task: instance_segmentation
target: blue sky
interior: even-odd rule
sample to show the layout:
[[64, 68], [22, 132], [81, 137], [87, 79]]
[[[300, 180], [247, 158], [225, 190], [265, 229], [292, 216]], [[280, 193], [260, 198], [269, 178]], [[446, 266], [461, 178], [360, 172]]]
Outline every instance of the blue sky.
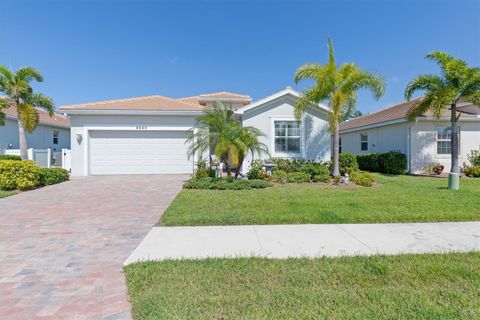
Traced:
[[26, 65], [34, 66], [43, 73], [45, 81], [34, 88], [52, 97], [57, 105], [157, 94], [173, 97], [189, 96], [207, 92], [228, 91], [249, 94], [256, 100], [289, 86], [301, 90], [310, 83], [293, 84], [293, 75], [297, 67], [306, 62], [325, 63], [327, 58], [327, 36], [333, 39], [338, 63], [353, 62], [366, 69], [383, 75], [387, 82], [387, 92], [381, 100], [375, 102], [368, 93], [362, 92], [357, 106], [362, 112], [369, 112], [403, 100], [403, 91], [406, 83], [417, 74], [437, 72], [436, 66], [423, 58], [427, 52], [441, 49], [464, 59], [472, 66], [480, 66], [480, 1], [283, 1], [229, 2], [95, 1], [31, 1], [0, 1], [0, 63], [15, 68]]

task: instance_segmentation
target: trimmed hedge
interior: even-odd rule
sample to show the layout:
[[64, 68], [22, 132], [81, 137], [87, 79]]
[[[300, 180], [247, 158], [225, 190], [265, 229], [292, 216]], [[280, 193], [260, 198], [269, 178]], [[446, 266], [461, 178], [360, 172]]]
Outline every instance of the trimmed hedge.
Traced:
[[373, 153], [361, 155], [356, 155], [358, 166], [360, 170], [390, 174], [405, 174], [407, 170], [407, 160], [405, 155], [398, 151], [392, 151], [384, 153]]
[[40, 173], [40, 184], [43, 185], [50, 185], [60, 183], [69, 180], [69, 173], [67, 170], [60, 168], [41, 168]]
[[288, 175], [285, 171], [281, 170], [274, 170], [271, 176], [273, 181], [281, 183], [285, 183], [288, 182]]
[[25, 190], [32, 189], [40, 184], [41, 168], [33, 161], [29, 160], [25, 161], [11, 160], [0, 160], [0, 189], [5, 190], [16, 190], [14, 189]]
[[223, 190], [239, 190], [258, 189], [270, 187], [271, 185], [270, 183], [264, 180], [239, 180], [232, 177], [220, 178], [219, 179], [206, 177], [208, 178], [191, 179], [193, 180], [186, 181], [182, 186], [186, 189], [200, 189]]
[[[343, 175], [348, 172], [358, 170], [358, 165], [357, 161], [356, 156], [350, 153], [341, 153], [339, 156], [339, 166], [340, 174]], [[332, 165], [333, 167], [333, 162]]]
[[21, 161], [21, 157], [16, 155], [0, 155], [0, 160], [12, 160]]

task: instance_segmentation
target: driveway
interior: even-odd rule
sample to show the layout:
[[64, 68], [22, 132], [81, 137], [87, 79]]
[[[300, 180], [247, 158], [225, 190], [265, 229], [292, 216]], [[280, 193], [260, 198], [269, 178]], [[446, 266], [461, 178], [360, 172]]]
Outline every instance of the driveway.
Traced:
[[142, 240], [180, 190], [182, 182], [187, 176], [171, 175], [146, 176], [103, 176], [75, 178], [71, 181], [8, 197], [0, 200], [0, 319], [127, 319], [131, 317], [125, 281], [122, 271], [122, 263]]

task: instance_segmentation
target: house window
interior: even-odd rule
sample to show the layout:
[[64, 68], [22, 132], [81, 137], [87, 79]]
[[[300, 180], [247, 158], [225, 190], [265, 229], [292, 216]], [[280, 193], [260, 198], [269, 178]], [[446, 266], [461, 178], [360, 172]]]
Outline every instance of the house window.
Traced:
[[[450, 155], [451, 153], [451, 129], [448, 127], [439, 127], [436, 129], [437, 149], [437, 154], [440, 155]], [[459, 144], [460, 146], [460, 140], [459, 142], [458, 146]]]
[[294, 121], [274, 121], [275, 130], [274, 134], [275, 144], [275, 153], [300, 153], [300, 127], [298, 122]]
[[59, 134], [58, 130], [54, 130], [53, 133], [53, 144], [56, 144], [54, 145], [58, 144], [58, 138]]
[[342, 140], [343, 139], [339, 138], [339, 154], [343, 153], [342, 152]]
[[361, 147], [361, 151], [368, 151], [368, 134], [360, 134], [360, 141]]

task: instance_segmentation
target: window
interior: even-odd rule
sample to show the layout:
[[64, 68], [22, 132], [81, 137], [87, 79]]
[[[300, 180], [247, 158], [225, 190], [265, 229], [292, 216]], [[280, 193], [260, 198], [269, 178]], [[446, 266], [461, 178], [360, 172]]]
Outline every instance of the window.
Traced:
[[361, 147], [361, 151], [368, 151], [368, 134], [360, 134], [360, 141]]
[[275, 153], [300, 153], [300, 127], [297, 121], [275, 121], [274, 123], [275, 129], [274, 133], [275, 145]]
[[339, 154], [343, 153], [342, 152], [342, 140], [343, 139], [339, 138]]
[[[451, 153], [451, 129], [448, 127], [439, 127], [436, 129], [437, 149], [437, 154], [440, 155], [450, 155]], [[459, 144], [460, 146], [460, 142], [459, 140]]]
[[58, 140], [59, 132], [58, 130], [54, 130], [53, 133], [53, 144], [58, 144]]

